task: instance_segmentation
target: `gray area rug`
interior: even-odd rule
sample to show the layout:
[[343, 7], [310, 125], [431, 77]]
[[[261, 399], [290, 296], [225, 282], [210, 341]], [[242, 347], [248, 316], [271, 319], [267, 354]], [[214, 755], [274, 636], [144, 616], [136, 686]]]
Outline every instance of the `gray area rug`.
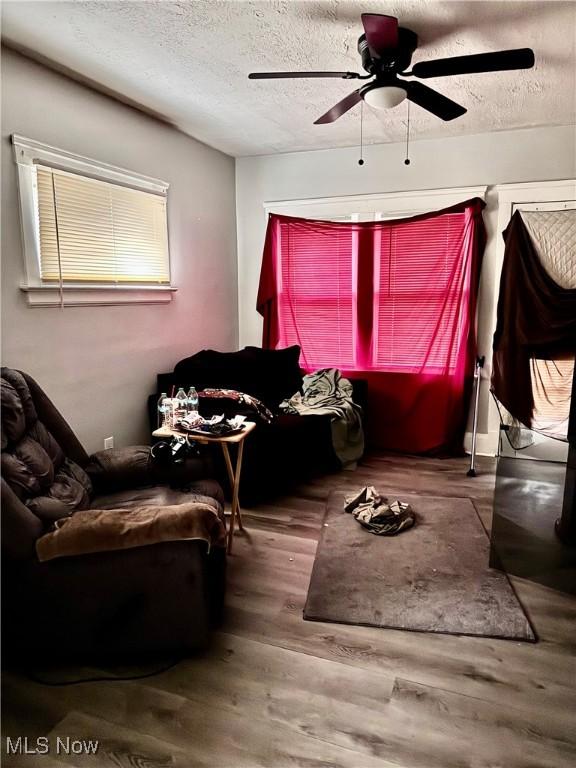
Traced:
[[313, 568], [304, 614], [304, 619], [416, 631], [493, 637], [536, 642], [536, 637], [505, 572], [489, 568], [490, 541], [470, 499], [420, 496], [404, 494], [400, 500], [410, 502], [417, 518], [416, 526], [393, 537], [377, 536], [362, 528], [351, 515], [343, 511], [345, 493], [333, 492], [328, 499], [325, 518]]

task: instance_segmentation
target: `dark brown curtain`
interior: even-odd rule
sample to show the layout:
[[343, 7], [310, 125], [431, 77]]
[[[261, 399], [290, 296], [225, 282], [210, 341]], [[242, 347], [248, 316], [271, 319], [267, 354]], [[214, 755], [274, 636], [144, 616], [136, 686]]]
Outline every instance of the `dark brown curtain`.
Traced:
[[494, 334], [492, 388], [495, 395], [513, 417], [528, 427], [532, 427], [534, 408], [533, 376], [532, 372], [534, 360], [557, 360], [573, 357], [576, 351], [576, 289], [566, 289], [559, 287], [548, 274], [543, 266], [519, 211], [516, 211], [503, 235], [505, 242], [505, 252], [500, 284], [497, 314], [497, 326]]

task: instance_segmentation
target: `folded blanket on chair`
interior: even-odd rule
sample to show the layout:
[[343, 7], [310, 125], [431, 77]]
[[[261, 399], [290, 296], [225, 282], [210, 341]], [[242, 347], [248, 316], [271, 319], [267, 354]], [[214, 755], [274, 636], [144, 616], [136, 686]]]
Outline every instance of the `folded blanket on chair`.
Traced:
[[45, 561], [60, 557], [139, 547], [165, 541], [188, 540], [202, 540], [207, 542], [209, 550], [211, 545], [223, 547], [226, 539], [225, 524], [214, 507], [199, 501], [169, 506], [146, 506], [129, 509], [83, 510], [56, 522], [55, 529], [37, 540], [36, 549], [39, 561]]

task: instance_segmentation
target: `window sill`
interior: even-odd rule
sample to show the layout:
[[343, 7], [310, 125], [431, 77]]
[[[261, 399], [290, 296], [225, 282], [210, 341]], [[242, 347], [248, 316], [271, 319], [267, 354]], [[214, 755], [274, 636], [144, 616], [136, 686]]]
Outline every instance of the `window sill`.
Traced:
[[[170, 303], [177, 288], [172, 286], [105, 286], [83, 285], [69, 285], [64, 288], [63, 293], [64, 306], [79, 306], [90, 305], [94, 306], [113, 305], [148, 304], [165, 304]], [[30, 285], [21, 285], [19, 289], [26, 294], [28, 305], [34, 307], [59, 307], [61, 303], [60, 290], [57, 285], [34, 286]]]

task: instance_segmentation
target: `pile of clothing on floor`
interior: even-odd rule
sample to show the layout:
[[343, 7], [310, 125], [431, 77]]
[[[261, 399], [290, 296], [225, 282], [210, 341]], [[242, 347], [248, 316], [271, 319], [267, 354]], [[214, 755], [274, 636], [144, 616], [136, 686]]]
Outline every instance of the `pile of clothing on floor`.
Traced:
[[415, 522], [415, 515], [410, 505], [398, 500], [388, 503], [387, 499], [379, 494], [374, 487], [365, 487], [359, 492], [345, 499], [344, 510], [349, 513], [365, 528], [377, 535], [394, 535], [413, 526]]

